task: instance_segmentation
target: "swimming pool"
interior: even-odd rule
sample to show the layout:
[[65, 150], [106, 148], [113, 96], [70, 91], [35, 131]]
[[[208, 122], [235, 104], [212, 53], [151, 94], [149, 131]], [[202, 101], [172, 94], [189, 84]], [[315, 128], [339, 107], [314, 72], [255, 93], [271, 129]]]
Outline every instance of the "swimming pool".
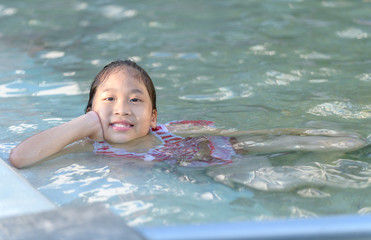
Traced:
[[[131, 57], [148, 71], [155, 83], [158, 94], [159, 122], [166, 122], [178, 119], [203, 119], [215, 121], [218, 127], [244, 130], [283, 127], [310, 127], [356, 132], [369, 140], [371, 109], [370, 85], [371, 79], [370, 65], [371, 3], [367, 1], [220, 1], [149, 2], [93, 1], [86, 2], [66, 1], [62, 4], [56, 1], [6, 1], [0, 3], [0, 123], [0, 158], [6, 160], [11, 149], [27, 136], [69, 120], [83, 113], [91, 80], [103, 65], [115, 59]], [[241, 183], [230, 186], [214, 182], [214, 169], [200, 169], [107, 158], [90, 154], [67, 156], [18, 171], [40, 192], [58, 206], [80, 206], [91, 203], [104, 203], [131, 226], [140, 228], [156, 226], [221, 223], [335, 216], [347, 214], [368, 214], [371, 208], [371, 201], [363, 196], [370, 195], [370, 147], [351, 153], [296, 153], [280, 155], [253, 156], [234, 160], [241, 174], [234, 178]], [[236, 173], [236, 167], [222, 170], [232, 174]], [[257, 181], [247, 181], [253, 175]]]

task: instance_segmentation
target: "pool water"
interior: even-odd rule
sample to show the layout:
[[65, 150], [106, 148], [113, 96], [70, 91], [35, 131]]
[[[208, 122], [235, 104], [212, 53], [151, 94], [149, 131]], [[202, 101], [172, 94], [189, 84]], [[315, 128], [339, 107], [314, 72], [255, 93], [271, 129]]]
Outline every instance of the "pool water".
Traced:
[[[88, 98], [88, 87], [97, 73], [106, 63], [119, 58], [132, 58], [148, 71], [155, 83], [158, 96], [159, 123], [181, 119], [202, 119], [215, 121], [217, 127], [238, 130], [267, 129], [282, 127], [307, 128], [324, 128], [358, 133], [370, 142], [371, 118], [371, 30], [371, 1], [302, 1], [298, 0], [268, 1], [249, 0], [219, 1], [97, 1], [17, 1], [3, 0], [0, 5], [0, 157], [6, 160], [12, 148], [25, 138], [40, 131], [70, 120], [82, 114]], [[348, 214], [368, 214], [371, 210], [371, 201], [368, 197], [371, 192], [371, 155], [369, 146], [351, 153], [289, 153], [239, 157], [229, 166], [202, 168], [190, 168], [162, 163], [152, 163], [100, 156], [89, 153], [68, 155], [19, 171], [43, 194], [59, 206], [80, 205], [91, 203], [104, 203], [133, 226], [168, 225], [196, 223], [223, 222]], [[227, 174], [233, 180], [225, 184], [215, 181], [219, 173]]]

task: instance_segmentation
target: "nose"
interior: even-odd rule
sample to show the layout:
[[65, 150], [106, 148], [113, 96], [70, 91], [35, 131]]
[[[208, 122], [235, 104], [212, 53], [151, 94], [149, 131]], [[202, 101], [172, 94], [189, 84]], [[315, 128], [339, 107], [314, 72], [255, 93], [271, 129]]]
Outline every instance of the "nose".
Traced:
[[117, 101], [114, 107], [114, 114], [117, 115], [130, 115], [131, 113], [130, 107], [129, 104], [122, 101]]

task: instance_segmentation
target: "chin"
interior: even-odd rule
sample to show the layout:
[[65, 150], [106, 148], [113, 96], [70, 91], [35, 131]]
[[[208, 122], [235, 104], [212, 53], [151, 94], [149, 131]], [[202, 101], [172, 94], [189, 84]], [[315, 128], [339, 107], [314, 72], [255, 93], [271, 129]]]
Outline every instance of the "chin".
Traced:
[[105, 138], [105, 142], [106, 141], [111, 144], [123, 144], [128, 142], [134, 139], [128, 138], [130, 139], [126, 138]]

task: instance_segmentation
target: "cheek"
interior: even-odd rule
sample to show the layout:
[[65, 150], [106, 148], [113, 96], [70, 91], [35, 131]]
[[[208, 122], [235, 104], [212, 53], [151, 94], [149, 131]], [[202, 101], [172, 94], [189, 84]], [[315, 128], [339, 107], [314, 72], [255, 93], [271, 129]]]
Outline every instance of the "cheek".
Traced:
[[144, 119], [145, 117], [146, 122], [150, 123], [152, 120], [152, 114], [153, 116], [151, 108], [150, 108], [148, 109], [147, 110], [143, 115]]
[[110, 113], [108, 113], [109, 109], [103, 107], [99, 104], [94, 104], [93, 102], [92, 109], [92, 110], [96, 112], [98, 115], [102, 123], [107, 119], [107, 115]]

